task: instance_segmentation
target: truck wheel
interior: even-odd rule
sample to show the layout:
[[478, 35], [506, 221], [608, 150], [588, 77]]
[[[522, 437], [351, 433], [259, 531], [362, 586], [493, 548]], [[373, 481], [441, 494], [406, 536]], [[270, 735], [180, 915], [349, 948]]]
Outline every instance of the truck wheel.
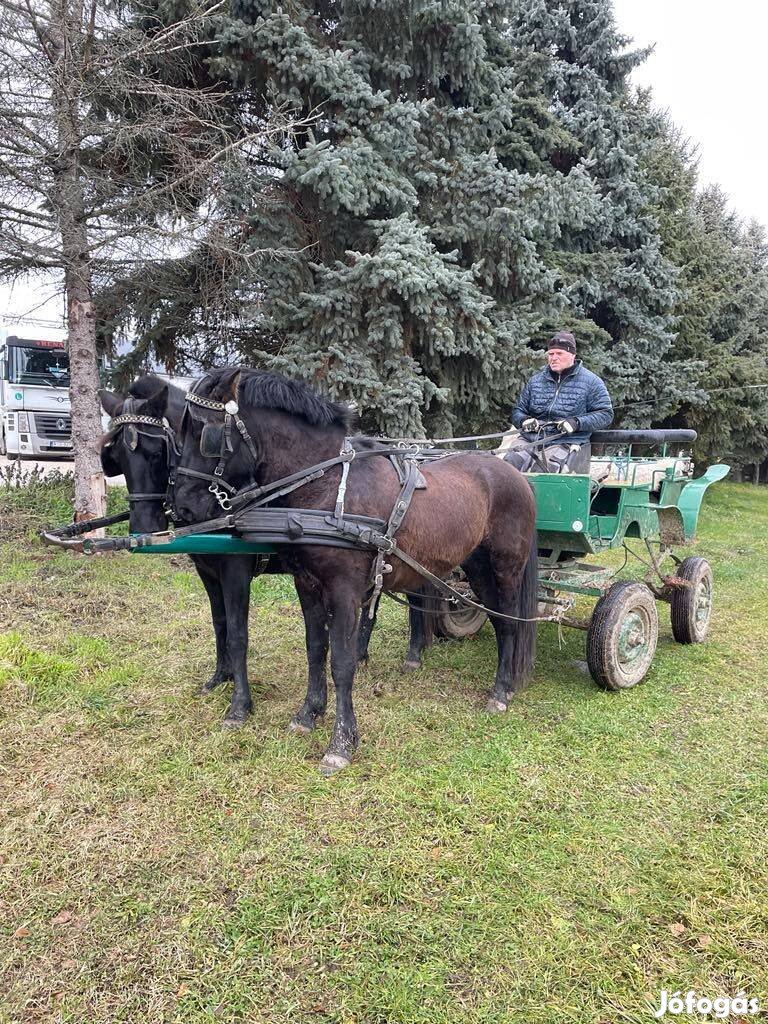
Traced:
[[684, 559], [677, 569], [675, 576], [688, 582], [688, 586], [674, 589], [671, 598], [671, 622], [673, 635], [676, 641], [683, 644], [701, 643], [706, 639], [711, 619], [713, 604], [713, 577], [711, 567], [705, 558], [690, 556]]
[[[435, 631], [437, 635], [447, 639], [466, 639], [476, 634], [487, 619], [487, 614], [481, 610], [458, 604], [451, 604], [446, 601], [440, 601], [435, 621]], [[476, 596], [466, 583], [454, 584], [456, 589], [463, 593], [472, 600], [477, 600]]]
[[658, 640], [658, 614], [653, 594], [643, 584], [627, 581], [613, 584], [596, 604], [587, 633], [587, 661], [593, 680], [603, 688], [614, 691], [631, 688], [644, 678], [653, 660]]

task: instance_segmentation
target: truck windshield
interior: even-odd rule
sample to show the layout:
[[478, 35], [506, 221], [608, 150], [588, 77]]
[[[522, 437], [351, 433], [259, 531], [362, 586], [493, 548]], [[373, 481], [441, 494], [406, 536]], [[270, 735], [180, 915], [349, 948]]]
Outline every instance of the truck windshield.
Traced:
[[69, 356], [61, 350], [14, 346], [8, 348], [9, 364], [9, 379], [11, 383], [49, 386], [66, 388], [70, 385], [69, 364]]

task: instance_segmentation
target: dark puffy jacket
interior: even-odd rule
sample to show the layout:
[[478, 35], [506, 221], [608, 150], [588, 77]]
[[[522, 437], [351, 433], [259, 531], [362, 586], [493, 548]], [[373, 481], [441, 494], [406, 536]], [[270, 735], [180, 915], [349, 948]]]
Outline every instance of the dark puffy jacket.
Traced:
[[[572, 443], [586, 443], [594, 431], [606, 429], [613, 421], [613, 408], [607, 389], [601, 378], [586, 368], [578, 361], [572, 367], [560, 374], [554, 374], [548, 367], [532, 377], [524, 387], [519, 399], [512, 411], [511, 420], [514, 426], [521, 428], [523, 420], [533, 417], [543, 422], [559, 421], [566, 418], [577, 417], [579, 421], [579, 429], [567, 438]], [[525, 434], [526, 439], [532, 439], [535, 435]], [[553, 426], [548, 432], [557, 433]]]

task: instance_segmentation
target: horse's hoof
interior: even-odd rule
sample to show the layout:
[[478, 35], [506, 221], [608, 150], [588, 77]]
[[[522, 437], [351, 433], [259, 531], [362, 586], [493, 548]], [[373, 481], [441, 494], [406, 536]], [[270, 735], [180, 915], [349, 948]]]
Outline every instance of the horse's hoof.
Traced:
[[494, 698], [489, 698], [486, 705], [486, 712], [494, 714], [505, 713], [508, 709], [507, 703]]
[[287, 727], [289, 732], [301, 735], [305, 735], [309, 734], [313, 731], [312, 728], [292, 718]]
[[348, 767], [351, 763], [350, 759], [340, 755], [326, 753], [320, 763], [319, 768], [320, 774], [328, 778], [344, 768]]
[[418, 670], [421, 666], [420, 661], [410, 659], [406, 659], [403, 664], [403, 669], [406, 671], [411, 671]]
[[245, 724], [245, 718], [227, 717], [222, 721], [222, 728], [227, 731], [241, 729]]
[[220, 681], [214, 682], [209, 681], [200, 685], [196, 693], [200, 696], [208, 696], [216, 688], [221, 685]]

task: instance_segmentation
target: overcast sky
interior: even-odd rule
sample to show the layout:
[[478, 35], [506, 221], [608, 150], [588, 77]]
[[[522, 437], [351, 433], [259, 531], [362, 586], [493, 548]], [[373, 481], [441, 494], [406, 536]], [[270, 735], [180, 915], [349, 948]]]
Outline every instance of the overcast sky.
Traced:
[[[764, 54], [768, 32], [768, 4], [763, 0], [732, 0], [724, 6], [701, 0], [615, 0], [616, 17], [621, 30], [634, 38], [636, 46], [656, 45], [655, 53], [633, 74], [636, 84], [652, 87], [657, 104], [668, 109], [673, 119], [699, 147], [700, 172], [702, 183], [719, 183], [730, 198], [732, 206], [744, 217], [754, 217], [768, 226], [768, 142], [765, 129], [768, 67]], [[25, 314], [49, 320], [61, 316], [61, 301], [50, 302], [32, 312], [54, 289], [49, 286], [17, 287], [12, 293], [0, 284], [0, 314]]]
[[616, 19], [621, 30], [632, 37], [636, 46], [655, 44], [655, 51], [632, 77], [638, 85], [651, 86], [658, 106], [668, 109], [673, 120], [698, 147], [701, 182], [719, 184], [730, 197], [733, 208], [746, 218], [755, 218], [768, 226], [768, 192], [766, 120], [766, 101], [768, 97], [768, 64], [765, 54], [768, 31], [768, 4], [763, 0], [730, 0], [724, 5], [701, 0], [615, 0]]

